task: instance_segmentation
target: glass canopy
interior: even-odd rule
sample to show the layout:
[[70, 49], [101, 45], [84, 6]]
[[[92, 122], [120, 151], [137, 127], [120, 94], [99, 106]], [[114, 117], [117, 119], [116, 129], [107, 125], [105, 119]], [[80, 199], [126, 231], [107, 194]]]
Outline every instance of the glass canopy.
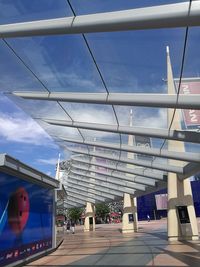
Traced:
[[[175, 1], [171, 0], [137, 1], [74, 0], [68, 1], [36, 0], [29, 3], [25, 0], [11, 1], [0, 2], [0, 54], [1, 90], [20, 107], [39, 123], [60, 147], [64, 151], [70, 151], [71, 158], [65, 158], [68, 164], [64, 164], [64, 183], [69, 194], [70, 204], [83, 205], [74, 190], [78, 188], [84, 191], [83, 202], [90, 198], [94, 203], [119, 199], [127, 192], [135, 196], [145, 194], [166, 186], [167, 172], [175, 172], [183, 179], [197, 172], [200, 159], [200, 64], [199, 60], [200, 22], [200, 1]], [[61, 24], [61, 18], [71, 19], [66, 33]], [[186, 172], [186, 167], [193, 166], [189, 173]], [[149, 18], [146, 10], [153, 14]], [[116, 16], [109, 19], [110, 14]], [[178, 14], [179, 9], [184, 11]]]

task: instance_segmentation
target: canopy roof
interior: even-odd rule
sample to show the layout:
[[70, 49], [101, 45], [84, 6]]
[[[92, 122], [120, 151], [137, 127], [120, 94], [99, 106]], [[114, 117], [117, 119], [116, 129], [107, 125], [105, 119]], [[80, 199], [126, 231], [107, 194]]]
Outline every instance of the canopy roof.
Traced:
[[[137, 196], [166, 187], [167, 172], [175, 172], [183, 180], [200, 170], [200, 82], [199, 73], [200, 69], [199, 52], [200, 1], [175, 1], [171, 0], [159, 1], [128, 1], [118, 0], [112, 1], [92, 0], [51, 1], [47, 0], [39, 1], [36, 6], [34, 1], [22, 1], [0, 3], [0, 9], [3, 14], [0, 18], [1, 54], [1, 73], [3, 78], [1, 90], [41, 125], [66, 154], [66, 161], [62, 165], [64, 185], [68, 194], [66, 203], [68, 207], [85, 205], [86, 200], [93, 203], [114, 201], [122, 198], [124, 192]], [[180, 128], [172, 127], [177, 113], [180, 121]], [[169, 90], [170, 80], [176, 86], [172, 94]], [[185, 145], [185, 154], [180, 149], [180, 143]], [[9, 68], [3, 68], [4, 61], [8, 62]], [[174, 116], [169, 116], [169, 109]], [[173, 146], [167, 146], [173, 141]]]

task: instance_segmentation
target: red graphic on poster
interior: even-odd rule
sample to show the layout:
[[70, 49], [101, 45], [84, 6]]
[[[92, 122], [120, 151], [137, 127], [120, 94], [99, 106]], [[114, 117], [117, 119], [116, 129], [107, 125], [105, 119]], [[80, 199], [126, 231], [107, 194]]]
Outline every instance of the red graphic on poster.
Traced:
[[27, 192], [23, 187], [19, 187], [16, 192], [13, 193], [9, 199], [8, 212], [8, 222], [13, 232], [17, 235], [21, 234], [27, 222], [29, 215], [30, 206], [29, 201], [29, 197]]

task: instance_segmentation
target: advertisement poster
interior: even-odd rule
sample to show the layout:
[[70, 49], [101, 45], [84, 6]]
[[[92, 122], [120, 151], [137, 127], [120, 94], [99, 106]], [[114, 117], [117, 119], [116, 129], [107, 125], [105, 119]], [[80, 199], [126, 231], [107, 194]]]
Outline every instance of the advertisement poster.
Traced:
[[157, 210], [167, 210], [168, 197], [167, 194], [157, 194], [156, 196], [155, 194], [156, 206]]
[[[186, 128], [188, 128], [196, 129], [200, 128], [200, 110], [189, 109], [181, 111], [183, 112], [183, 115], [184, 121]], [[190, 80], [192, 81], [185, 81], [181, 83], [180, 88], [180, 94], [186, 94], [184, 95], [195, 94], [200, 94], [200, 81], [194, 81]], [[175, 82], [176, 86], [176, 87], [178, 91], [178, 81]]]
[[52, 247], [52, 233], [53, 191], [10, 175], [0, 172], [0, 266], [4, 266], [16, 261], [20, 260], [37, 253]]

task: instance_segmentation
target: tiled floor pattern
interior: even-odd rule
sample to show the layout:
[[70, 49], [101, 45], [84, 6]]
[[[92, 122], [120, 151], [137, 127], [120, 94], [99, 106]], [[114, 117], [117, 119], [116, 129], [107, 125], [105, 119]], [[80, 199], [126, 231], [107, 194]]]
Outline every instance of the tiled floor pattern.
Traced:
[[54, 267], [63, 266], [147, 266], [187, 266], [200, 267], [200, 241], [189, 241], [169, 243], [167, 240], [166, 225], [166, 220], [159, 220], [161, 221], [140, 222], [139, 227], [139, 232], [130, 234], [122, 234], [120, 230], [121, 226], [120, 224], [110, 225], [97, 225], [95, 232], [84, 233], [82, 227], [76, 227], [76, 231], [75, 235], [69, 234], [65, 234], [65, 238], [64, 241], [58, 249], [54, 252], [45, 257], [28, 264], [27, 267], [44, 266]]

